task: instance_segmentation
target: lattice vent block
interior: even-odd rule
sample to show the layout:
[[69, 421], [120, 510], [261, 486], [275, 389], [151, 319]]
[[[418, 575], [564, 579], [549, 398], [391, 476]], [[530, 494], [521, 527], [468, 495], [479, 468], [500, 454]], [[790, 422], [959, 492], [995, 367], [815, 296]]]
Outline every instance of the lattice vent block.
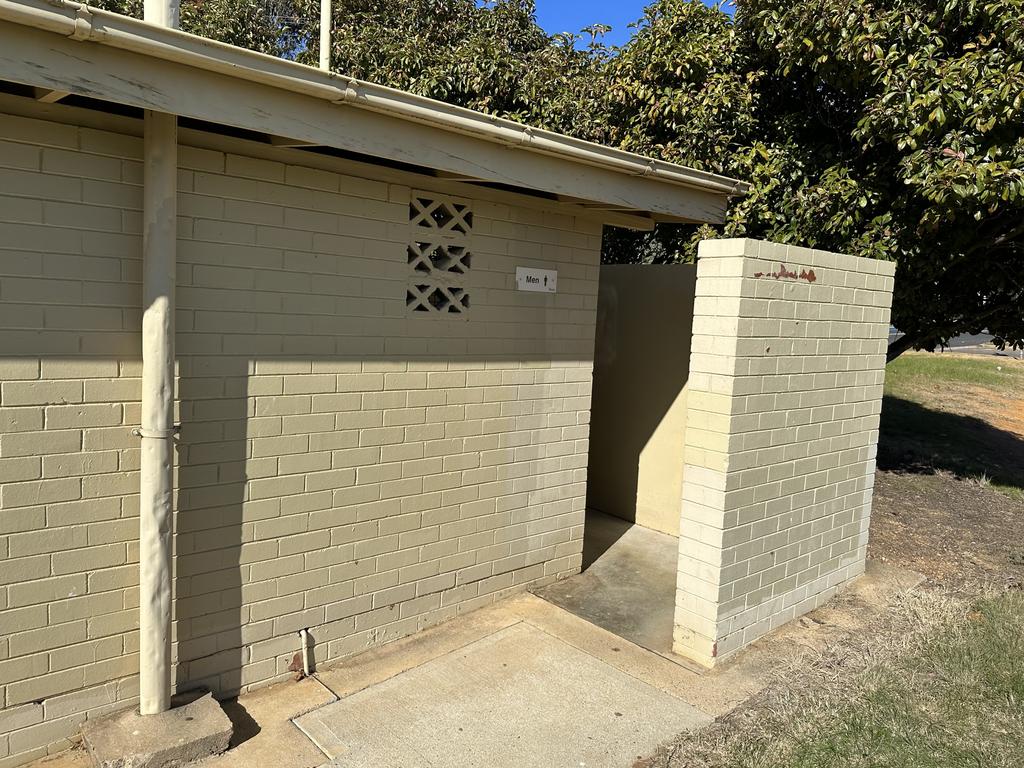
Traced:
[[422, 242], [413, 242], [408, 249], [408, 262], [414, 271], [428, 274], [439, 271], [461, 275], [467, 273], [471, 264], [471, 254], [466, 247], [444, 243]]
[[406, 299], [407, 309], [418, 316], [434, 314], [463, 314], [471, 307], [466, 282], [472, 263], [472, 256], [469, 240], [472, 233], [472, 212], [470, 202], [430, 193], [413, 192], [410, 205], [410, 238], [407, 250], [409, 273], [409, 282]]
[[457, 201], [451, 198], [425, 195], [414, 192], [410, 206], [410, 221], [413, 226], [420, 229], [433, 230], [439, 233], [458, 237], [469, 235], [472, 229], [472, 213], [469, 202]]
[[433, 312], [457, 314], [469, 309], [470, 303], [469, 296], [463, 288], [436, 286], [424, 284], [410, 286], [407, 292], [407, 306], [414, 312]]

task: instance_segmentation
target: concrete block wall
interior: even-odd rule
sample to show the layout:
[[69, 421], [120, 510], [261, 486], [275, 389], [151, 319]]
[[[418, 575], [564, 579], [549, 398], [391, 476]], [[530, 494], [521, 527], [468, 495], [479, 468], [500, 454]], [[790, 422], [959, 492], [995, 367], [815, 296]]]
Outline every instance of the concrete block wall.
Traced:
[[[284, 678], [297, 646], [296, 629], [310, 628], [321, 665], [415, 631], [502, 596], [580, 569], [590, 394], [601, 225], [499, 195], [465, 201], [472, 209], [471, 267], [464, 281], [473, 301], [467, 314], [417, 316], [408, 311], [410, 196], [423, 179], [388, 171], [380, 178], [347, 164], [232, 140], [229, 150], [181, 146], [177, 338], [179, 435], [176, 473], [174, 648], [178, 688], [205, 684], [226, 695]], [[130, 122], [122, 132], [0, 113], [0, 767], [20, 764], [65, 746], [84, 718], [133, 704], [137, 693], [137, 491], [140, 352], [141, 142]], [[517, 264], [559, 269], [558, 295], [517, 293], [513, 279]]]
[[819, 606], [864, 570], [894, 272], [892, 263], [744, 239], [706, 241], [700, 244], [689, 386], [674, 647], [677, 652], [710, 667], [776, 627]]

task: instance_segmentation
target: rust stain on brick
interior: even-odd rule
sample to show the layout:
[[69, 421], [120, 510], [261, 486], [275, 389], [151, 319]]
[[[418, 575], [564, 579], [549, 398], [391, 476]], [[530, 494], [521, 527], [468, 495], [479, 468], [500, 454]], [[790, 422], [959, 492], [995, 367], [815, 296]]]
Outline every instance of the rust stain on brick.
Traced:
[[785, 264], [780, 263], [778, 271], [769, 272], [758, 272], [754, 273], [754, 278], [772, 278], [777, 280], [782, 279], [798, 279], [805, 280], [810, 283], [816, 282], [817, 278], [813, 269], [801, 269], [799, 273], [795, 269], [788, 269]]

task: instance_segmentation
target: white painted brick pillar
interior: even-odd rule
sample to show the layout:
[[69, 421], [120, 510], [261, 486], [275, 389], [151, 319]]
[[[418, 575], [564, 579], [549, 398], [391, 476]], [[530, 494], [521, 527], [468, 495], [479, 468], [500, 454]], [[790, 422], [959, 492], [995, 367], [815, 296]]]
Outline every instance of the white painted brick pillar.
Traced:
[[690, 371], [674, 646], [676, 652], [709, 667], [776, 627], [822, 604], [864, 570], [895, 264], [741, 238], [700, 243]]

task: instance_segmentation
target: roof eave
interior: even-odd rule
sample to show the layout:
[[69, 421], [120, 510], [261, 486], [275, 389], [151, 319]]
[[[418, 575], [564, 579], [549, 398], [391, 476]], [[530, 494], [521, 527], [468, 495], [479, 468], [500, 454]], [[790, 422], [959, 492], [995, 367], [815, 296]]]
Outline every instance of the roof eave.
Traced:
[[[660, 161], [524, 125], [389, 88], [322, 71], [318, 69], [63, 0], [0, 0], [0, 19], [64, 38], [36, 57], [50, 61], [33, 61], [19, 73], [12, 57], [0, 57], [0, 75], [24, 82], [27, 76], [42, 82], [26, 82], [147, 108], [159, 109], [256, 130], [266, 129], [239, 113], [232, 122], [229, 104], [220, 116], [195, 113], [181, 93], [175, 100], [172, 87], [159, 104], [148, 104], [123, 83], [104, 83], [102, 77], [87, 78], [78, 69], [82, 57], [76, 56], [76, 72], [60, 72], [59, 61], [69, 52], [58, 50], [86, 42], [161, 62], [166, 67], [224, 77], [296, 96], [301, 95], [336, 109], [339, 117], [360, 113], [433, 128], [435, 133], [513, 149], [517, 157], [545, 157], [623, 178], [621, 191], [601, 191], [609, 185], [591, 185], [586, 197], [629, 210], [643, 211], [680, 220], [720, 222], [728, 197], [745, 193], [750, 186], [729, 178]], [[427, 164], [442, 170], [473, 174], [482, 180], [519, 184], [555, 194], [574, 194], [564, 179], [524, 178], [522, 173], [507, 174], [486, 164], [467, 167], [455, 157], [446, 164], [442, 156]], [[299, 126], [280, 135], [346, 148], [343, 137], [307, 136]], [[629, 194], [640, 187], [660, 194]]]

